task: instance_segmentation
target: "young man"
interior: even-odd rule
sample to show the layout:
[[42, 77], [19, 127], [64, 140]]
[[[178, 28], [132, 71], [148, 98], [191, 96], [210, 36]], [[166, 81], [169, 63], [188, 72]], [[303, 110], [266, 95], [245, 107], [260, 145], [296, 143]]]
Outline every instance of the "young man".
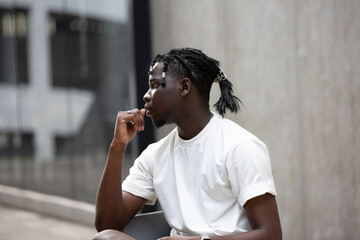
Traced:
[[[136, 109], [118, 113], [115, 129], [106, 164], [100, 184], [96, 204], [96, 227], [99, 232], [94, 239], [133, 239], [120, 232], [137, 212], [146, 204], [154, 204], [157, 198], [174, 235], [162, 239], [282, 239], [280, 222], [275, 198], [276, 194], [268, 152], [264, 143], [235, 123], [223, 117], [227, 108], [232, 112], [237, 112], [240, 100], [232, 94], [232, 85], [219, 68], [219, 62], [196, 49], [184, 48], [186, 49], [174, 49], [163, 55], [156, 56], [151, 65], [149, 75], [149, 91], [144, 95], [145, 105], [144, 109]], [[156, 143], [149, 145], [137, 159], [125, 181], [121, 183], [122, 160], [127, 145], [133, 138], [137, 131], [144, 131], [144, 114], [151, 118], [157, 128], [172, 122], [177, 127], [168, 135]], [[209, 94], [213, 82], [220, 84], [221, 96], [215, 106], [220, 115], [209, 110]]]

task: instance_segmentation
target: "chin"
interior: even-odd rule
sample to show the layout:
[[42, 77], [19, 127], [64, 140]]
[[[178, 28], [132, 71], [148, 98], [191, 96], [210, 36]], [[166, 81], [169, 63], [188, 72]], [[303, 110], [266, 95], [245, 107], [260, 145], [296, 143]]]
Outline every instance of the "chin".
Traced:
[[164, 120], [158, 120], [160, 121], [153, 122], [156, 128], [159, 128], [165, 125], [166, 123], [166, 121]]

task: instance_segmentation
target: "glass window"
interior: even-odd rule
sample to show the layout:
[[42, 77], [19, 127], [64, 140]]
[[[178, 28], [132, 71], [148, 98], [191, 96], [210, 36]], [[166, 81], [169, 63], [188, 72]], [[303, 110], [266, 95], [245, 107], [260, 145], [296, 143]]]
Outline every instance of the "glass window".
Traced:
[[0, 82], [13, 83], [17, 82], [24, 83], [28, 83], [28, 65], [27, 58], [28, 60], [27, 46], [28, 24], [28, 15], [27, 10], [18, 8], [12, 9], [8, 9], [0, 8], [0, 78]]

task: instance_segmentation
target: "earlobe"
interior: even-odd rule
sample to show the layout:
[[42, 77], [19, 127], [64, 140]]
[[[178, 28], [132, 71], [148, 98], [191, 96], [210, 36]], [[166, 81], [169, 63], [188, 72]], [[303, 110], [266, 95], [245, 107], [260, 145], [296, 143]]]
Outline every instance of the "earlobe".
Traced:
[[181, 80], [180, 85], [181, 89], [181, 93], [180, 93], [183, 97], [190, 93], [191, 87], [191, 83], [190, 79], [186, 78], [185, 78]]

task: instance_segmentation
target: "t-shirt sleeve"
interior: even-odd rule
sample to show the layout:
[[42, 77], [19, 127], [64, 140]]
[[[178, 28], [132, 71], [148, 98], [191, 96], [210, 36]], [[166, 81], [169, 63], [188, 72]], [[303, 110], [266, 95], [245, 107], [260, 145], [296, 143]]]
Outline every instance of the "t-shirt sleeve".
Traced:
[[146, 149], [135, 161], [133, 166], [130, 168], [130, 172], [122, 184], [122, 190], [130, 193], [136, 196], [141, 197], [147, 200], [146, 204], [150, 205], [154, 205], [157, 198], [156, 194], [154, 190], [151, 159], [149, 158], [148, 149]]
[[233, 147], [227, 157], [226, 166], [232, 189], [242, 208], [248, 200], [264, 194], [269, 193], [275, 196], [277, 195], [271, 168], [270, 157], [266, 145], [257, 139], [250, 139], [242, 142]]

